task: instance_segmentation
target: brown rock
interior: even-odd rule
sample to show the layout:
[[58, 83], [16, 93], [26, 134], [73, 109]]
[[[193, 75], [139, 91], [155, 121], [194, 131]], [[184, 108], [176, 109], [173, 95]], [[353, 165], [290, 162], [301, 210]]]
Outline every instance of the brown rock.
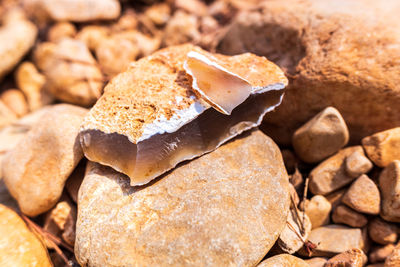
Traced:
[[400, 127], [399, 127], [377, 133], [373, 135], [364, 138], [362, 141], [363, 146], [368, 156], [374, 163], [380, 167], [385, 167], [389, 165], [392, 161], [396, 160], [400, 160]]
[[314, 163], [319, 162], [337, 152], [349, 142], [349, 133], [345, 122], [339, 112], [339, 111], [332, 107], [328, 107], [319, 113], [298, 129], [295, 132], [292, 139], [292, 143], [297, 155], [304, 161], [308, 163]]
[[377, 263], [373, 264], [369, 264], [365, 266], [367, 267], [384, 267], [384, 263]]
[[[281, 106], [272, 114], [266, 118], [265, 129], [273, 139], [283, 143], [289, 144], [293, 133], [300, 125], [327, 106], [334, 106], [339, 110], [349, 127], [351, 137], [355, 142], [370, 134], [400, 125], [400, 78], [398, 74], [400, 70], [399, 58], [400, 52], [399, 42], [400, 42], [399, 20], [400, 5], [398, 0], [381, 1], [367, 0], [363, 1], [353, 0], [336, 2], [328, 0], [317, 1], [307, 0], [291, 0], [287, 1], [264, 1], [262, 6], [239, 14], [219, 47], [220, 51], [226, 54], [236, 54], [246, 52], [251, 52], [271, 58], [293, 76], [290, 86]], [[375, 51], [382, 51], [379, 55]]]
[[183, 44], [188, 42], [196, 44], [200, 41], [201, 35], [198, 28], [199, 22], [197, 17], [180, 10], [177, 10], [174, 14], [170, 19], [167, 24], [163, 32], [164, 33], [163, 40], [163, 44], [168, 47], [169, 46]]
[[24, 95], [20, 90], [16, 89], [9, 89], [5, 91], [0, 95], [0, 98], [6, 106], [10, 109], [19, 117], [20, 117], [28, 113], [28, 105]]
[[310, 219], [312, 225], [312, 229], [314, 229], [324, 225], [329, 224], [330, 218], [330, 214], [332, 207], [331, 203], [323, 196], [319, 195], [314, 195], [310, 200], [306, 200], [305, 205], [305, 212], [308, 216]]
[[258, 264], [257, 267], [284, 267], [288, 266], [295, 267], [309, 267], [309, 266], [305, 261], [300, 258], [293, 256], [289, 254], [280, 254], [267, 259]]
[[17, 120], [17, 116], [16, 115], [11, 109], [0, 100], [0, 128], [4, 127], [4, 126], [8, 125], [14, 121]]
[[356, 180], [352, 184], [348, 190], [342, 198], [342, 202], [358, 212], [376, 215], [380, 213], [380, 202], [381, 204], [380, 194], [379, 190], [376, 184], [366, 175], [362, 175]]
[[341, 204], [341, 202], [342, 198], [347, 191], [347, 188], [343, 188], [343, 189], [338, 190], [328, 194], [328, 195], [325, 196], [327, 200], [331, 203], [332, 207], [332, 209], [336, 208], [337, 206]]
[[345, 162], [346, 166], [346, 170], [347, 174], [353, 177], [359, 177], [360, 175], [368, 173], [372, 168], [373, 166], [372, 162], [366, 157], [363, 151], [357, 151], [347, 157]]
[[76, 40], [77, 39], [85, 43], [88, 48], [92, 51], [95, 51], [100, 44], [107, 38], [110, 33], [110, 29], [108, 27], [97, 25], [89, 25], [85, 26], [80, 30], [76, 36]]
[[400, 160], [395, 160], [384, 169], [379, 177], [379, 187], [381, 194], [382, 201], [381, 206], [381, 217], [387, 221], [396, 222], [400, 222]]
[[273, 141], [258, 131], [254, 131], [227, 144], [212, 152], [178, 167], [154, 182], [142, 187], [130, 187], [129, 178], [109, 168], [93, 163], [89, 163], [86, 175], [79, 191], [78, 206], [77, 237], [75, 245], [75, 254], [80, 264], [89, 266], [158, 265], [185, 265], [190, 258], [190, 265], [198, 266], [203, 265], [223, 266], [227, 264], [249, 266], [254, 266], [260, 261], [275, 242], [285, 225], [289, 207], [288, 178], [278, 148]]
[[189, 13], [200, 17], [206, 15], [208, 10], [207, 9], [207, 5], [203, 2], [199, 0], [175, 0], [175, 4], [176, 8], [181, 9]]
[[372, 263], [376, 263], [385, 261], [385, 260], [393, 251], [395, 247], [393, 244], [389, 244], [384, 246], [372, 248], [372, 249], [369, 254], [369, 261]]
[[366, 225], [368, 222], [367, 218], [363, 215], [343, 205], [340, 205], [335, 208], [333, 213], [332, 215], [332, 219], [334, 223], [338, 224], [342, 223], [356, 228], [360, 228]]
[[4, 205], [0, 204], [0, 248], [1, 246], [0, 255], [0, 266], [33, 266], [48, 267], [53, 266], [48, 255], [45, 247], [37, 237], [35, 234], [30, 231], [23, 220], [12, 210]]
[[356, 267], [362, 267], [367, 262], [367, 258], [363, 251], [359, 249], [353, 249], [346, 251], [339, 254], [335, 256], [328, 260], [328, 262], [323, 266], [326, 267], [339, 267], [343, 266]]
[[352, 154], [357, 151], [362, 151], [362, 146], [354, 146], [352, 147], [348, 147], [339, 151], [338, 153], [325, 160], [312, 170], [309, 176], [310, 180], [309, 186], [312, 193], [315, 194], [325, 195], [334, 191], [350, 183], [355, 178], [348, 175], [345, 169], [345, 161], [346, 157]]
[[391, 254], [386, 258], [385, 262], [384, 267], [395, 267], [400, 266], [400, 243], [398, 243]]
[[171, 8], [169, 4], [165, 3], [155, 3], [147, 8], [144, 13], [153, 23], [159, 26], [162, 25], [166, 24], [170, 18], [171, 14]]
[[74, 38], [77, 33], [76, 27], [72, 23], [63, 21], [64, 22], [59, 22], [53, 25], [49, 30], [47, 40], [50, 42], [56, 43], [63, 39], [64, 38]]
[[368, 231], [370, 238], [374, 241], [379, 244], [385, 245], [391, 243], [395, 243], [397, 239], [398, 235], [398, 229], [396, 225], [389, 223], [384, 221], [378, 217], [376, 217], [369, 223], [368, 227]]
[[82, 157], [82, 151], [79, 142], [76, 138], [82, 118], [88, 110], [74, 106], [65, 104], [61, 104], [48, 109], [27, 134], [26, 137], [4, 156], [3, 165], [3, 178], [11, 194], [17, 201], [22, 212], [30, 216], [35, 216], [48, 210], [56, 204], [62, 192], [66, 180]]
[[305, 262], [311, 267], [324, 267], [325, 263], [329, 260], [327, 258], [319, 257], [314, 257], [310, 259], [306, 259]]

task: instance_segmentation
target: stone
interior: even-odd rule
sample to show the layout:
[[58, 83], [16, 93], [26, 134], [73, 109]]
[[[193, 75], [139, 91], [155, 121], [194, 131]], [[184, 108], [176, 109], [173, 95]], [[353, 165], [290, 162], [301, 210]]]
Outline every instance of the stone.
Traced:
[[259, 131], [253, 131], [222, 146], [216, 150], [179, 166], [153, 182], [142, 187], [131, 187], [128, 177], [109, 168], [89, 161], [86, 175], [79, 191], [78, 204], [78, 218], [76, 230], [75, 256], [82, 266], [113, 266], [186, 265], [189, 258], [191, 265], [197, 266], [204, 265], [220, 266], [228, 264], [247, 266], [255, 266], [265, 255], [274, 244], [285, 225], [289, 208], [288, 178], [278, 148], [272, 140]]
[[[292, 134], [298, 127], [325, 107], [333, 106], [339, 110], [349, 128], [352, 143], [358, 143], [360, 139], [376, 132], [400, 126], [400, 75], [400, 65], [398, 61], [400, 53], [400, 32], [398, 26], [400, 22], [400, 5], [398, 0], [376, 1], [341, 0], [337, 1], [290, 0], [288, 1], [263, 1], [258, 8], [242, 11], [235, 18], [224, 38], [218, 46], [219, 52], [232, 55], [246, 52], [250, 52], [270, 58], [285, 70], [292, 78], [283, 102], [276, 112], [266, 117], [262, 129], [279, 143], [290, 144]], [[382, 51], [378, 55], [375, 51]]]
[[[289, 176], [289, 181], [293, 186], [295, 190], [301, 190], [301, 189], [304, 185], [304, 181], [303, 177], [301, 173], [298, 169], [299, 168], [295, 168], [295, 169], [294, 173]], [[286, 168], [286, 165], [285, 166]]]
[[[363, 250], [366, 248], [366, 236], [361, 229], [357, 228], [351, 228], [346, 226], [338, 225], [327, 225], [312, 230], [309, 236], [308, 240], [317, 245], [316, 249], [313, 251], [312, 256], [331, 257], [335, 255], [346, 251], [355, 248]], [[303, 249], [299, 251], [300, 255], [308, 255]]]
[[169, 21], [171, 14], [171, 7], [169, 4], [161, 2], [162, 3], [157, 3], [153, 4], [146, 9], [144, 13], [155, 25], [159, 26], [164, 25]]
[[398, 243], [391, 254], [386, 258], [385, 262], [384, 267], [395, 267], [400, 266], [400, 243]]
[[394, 224], [393, 224], [386, 222], [378, 217], [377, 217], [370, 221], [370, 222], [368, 226], [368, 232], [371, 239], [376, 243], [384, 245], [396, 242], [398, 237], [398, 227]]
[[63, 39], [64, 38], [74, 38], [77, 33], [77, 29], [76, 29], [75, 25], [69, 22], [63, 21], [64, 22], [59, 22], [55, 24], [50, 28], [48, 33], [47, 40], [50, 42], [56, 43]]
[[38, 32], [37, 28], [33, 23], [26, 19], [22, 12], [19, 10], [10, 10], [0, 20], [0, 65], [0, 80], [13, 69], [32, 47], [34, 45]]
[[322, 162], [310, 172], [309, 177], [309, 186], [311, 193], [316, 194], [325, 195], [343, 187], [352, 182], [355, 178], [348, 175], [345, 169], [345, 161], [346, 157], [357, 151], [362, 151], [362, 146], [351, 146], [353, 147], [348, 147], [341, 150], [337, 153]]
[[79, 189], [82, 182], [85, 174], [86, 165], [86, 161], [84, 158], [76, 167], [69, 177], [66, 182], [65, 187], [69, 195], [74, 202], [77, 203]]
[[110, 33], [110, 29], [107, 27], [99, 25], [89, 25], [82, 27], [82, 28], [77, 34], [75, 38], [85, 43], [88, 48], [92, 51], [96, 51], [97, 47], [108, 37]]
[[[84, 153], [89, 160], [109, 166], [129, 176], [132, 186], [145, 184], [174, 167], [180, 162], [196, 157], [213, 150], [225, 142], [245, 131], [257, 126], [263, 116], [280, 103], [287, 80], [280, 69], [268, 60], [251, 54], [245, 54], [232, 57], [209, 53], [196, 46], [188, 44], [166, 48], [130, 64], [127, 70], [114, 77], [104, 89], [104, 93], [87, 115], [81, 127], [80, 138]], [[227, 86], [232, 90], [226, 91]], [[253, 71], [249, 72], [250, 65]]]
[[268, 258], [256, 266], [259, 267], [284, 267], [288, 266], [297, 267], [309, 267], [309, 266], [305, 261], [300, 258], [293, 256], [289, 254], [280, 254], [269, 258]]
[[376, 133], [370, 136], [366, 137], [362, 139], [362, 144], [368, 156], [377, 166], [381, 167], [385, 167], [395, 160], [400, 160], [400, 127], [390, 129], [382, 132]]
[[306, 259], [305, 261], [309, 266], [310, 267], [324, 267], [325, 263], [329, 260], [327, 258], [319, 257], [312, 257], [314, 258]]
[[384, 267], [384, 263], [377, 263], [373, 264], [369, 264], [365, 266], [367, 267]]
[[17, 115], [6, 105], [0, 99], [0, 128], [2, 128], [17, 120]]
[[353, 182], [343, 197], [342, 202], [353, 209], [359, 212], [368, 214], [377, 215], [380, 213], [380, 205], [381, 201], [380, 194], [379, 190], [376, 184], [366, 175], [362, 175]]
[[323, 196], [321, 195], [314, 195], [310, 200], [306, 200], [304, 207], [305, 212], [308, 216], [310, 219], [312, 225], [312, 229], [318, 228], [318, 227], [329, 224], [330, 220], [330, 214], [332, 207], [331, 203]]
[[356, 178], [360, 176], [369, 172], [373, 167], [373, 165], [371, 161], [366, 157], [364, 153], [360, 151], [357, 151], [347, 157], [345, 162], [346, 166], [346, 171], [348, 175]]
[[24, 95], [20, 90], [16, 89], [9, 89], [0, 94], [0, 98], [6, 106], [10, 109], [19, 117], [20, 117], [28, 113], [28, 105], [27, 103]]
[[321, 161], [337, 152], [347, 144], [349, 140], [349, 133], [345, 122], [337, 109], [333, 107], [327, 107], [295, 131], [293, 135], [292, 142], [295, 151], [299, 158], [308, 163], [316, 163]]
[[46, 86], [49, 91], [56, 99], [73, 104], [84, 106], [90, 106], [100, 97], [103, 89], [103, 76], [94, 58], [84, 43], [78, 40], [65, 38], [56, 44], [47, 42], [41, 43], [34, 52], [34, 56], [36, 64], [46, 77]]
[[363, 215], [343, 205], [338, 205], [334, 210], [332, 217], [333, 222], [337, 224], [341, 224], [342, 223], [355, 228], [360, 228], [365, 226], [368, 222], [367, 218]]
[[179, 11], [174, 12], [173, 16], [169, 19], [166, 26], [163, 31], [163, 44], [168, 47], [169, 46], [177, 45], [186, 43], [190, 42], [195, 44], [199, 42], [201, 38], [201, 34], [198, 28], [199, 22], [197, 17], [191, 14], [189, 14], [181, 10], [177, 10]]
[[32, 232], [28, 228], [24, 221], [11, 209], [1, 204], [0, 205], [0, 266], [32, 266], [49, 267], [53, 266], [48, 255], [46, 248], [41, 242], [39, 238]]
[[60, 197], [66, 180], [80, 160], [83, 155], [77, 136], [81, 122], [87, 110], [82, 108], [66, 104], [61, 104], [53, 106], [46, 111], [32, 128], [18, 144], [4, 155], [2, 167], [2, 175], [6, 185], [12, 195], [17, 201], [22, 212], [30, 216], [35, 216], [47, 211], [55, 205]]
[[296, 190], [294, 186], [292, 185], [294, 184], [289, 183], [289, 192], [292, 199], [295, 205], [298, 206], [300, 202], [300, 200]]
[[[294, 173], [296, 169], [296, 167], [299, 163], [299, 160], [292, 150], [288, 149], [282, 149], [281, 151], [282, 155], [285, 165], [286, 169], [288, 173]], [[296, 184], [294, 183], [293, 183], [294, 185]]]
[[327, 200], [331, 203], [332, 207], [332, 209], [336, 208], [339, 204], [341, 204], [342, 197], [343, 197], [347, 190], [347, 188], [343, 188], [343, 189], [338, 190], [328, 194], [325, 196]]
[[388, 221], [395, 222], [400, 222], [400, 160], [395, 160], [384, 169], [381, 173], [379, 177], [379, 187], [381, 194], [382, 201], [381, 206], [381, 211], [380, 216], [384, 219]]
[[363, 267], [367, 261], [367, 258], [363, 251], [359, 249], [353, 249], [346, 251], [339, 254], [335, 256], [328, 260], [324, 267], [339, 267], [344, 266], [359, 267]]
[[388, 244], [388, 245], [377, 247], [372, 248], [369, 254], [369, 260], [371, 263], [375, 263], [384, 262], [387, 257], [392, 253], [395, 247], [396, 246], [392, 244]]

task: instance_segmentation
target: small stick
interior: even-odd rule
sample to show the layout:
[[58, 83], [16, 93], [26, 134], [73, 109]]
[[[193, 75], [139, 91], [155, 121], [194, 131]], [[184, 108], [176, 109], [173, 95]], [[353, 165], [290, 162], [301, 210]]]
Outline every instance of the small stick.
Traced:
[[[300, 230], [301, 234], [303, 235], [305, 234], [305, 230], [304, 221], [302, 223], [300, 220], [300, 215], [297, 207], [295, 203], [292, 195], [290, 193], [290, 197], [292, 205], [294, 209], [296, 215], [296, 219], [298, 222], [298, 223]], [[303, 212], [303, 216], [304, 218], [304, 214]]]
[[302, 222], [304, 226], [305, 219], [306, 207], [305, 209], [306, 204], [305, 206], [305, 201], [307, 197], [308, 188], [309, 182], [309, 177], [307, 177], [305, 181], [305, 185], [303, 195], [303, 201], [302, 199], [303, 205], [303, 211]]

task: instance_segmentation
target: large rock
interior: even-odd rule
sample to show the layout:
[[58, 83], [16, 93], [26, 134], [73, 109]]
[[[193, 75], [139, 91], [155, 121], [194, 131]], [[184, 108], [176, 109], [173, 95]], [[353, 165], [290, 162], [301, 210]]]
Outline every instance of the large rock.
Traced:
[[279, 150], [272, 140], [256, 130], [231, 142], [208, 154], [182, 165], [146, 186], [131, 188], [129, 178], [109, 168], [93, 163], [89, 163], [86, 175], [79, 191], [78, 204], [77, 238], [75, 245], [75, 254], [80, 264], [86, 266], [165, 266], [169, 265], [212, 266], [232, 265], [237, 266], [254, 266], [260, 261], [272, 246], [285, 226], [289, 205], [288, 179]]
[[60, 104], [48, 109], [27, 134], [16, 146], [4, 155], [2, 170], [4, 181], [11, 194], [17, 201], [22, 212], [30, 216], [35, 216], [48, 210], [55, 205], [61, 195], [66, 180], [80, 160], [83, 155], [77, 136], [81, 121], [88, 110], [78, 107], [65, 104]]
[[400, 125], [400, 78], [398, 74], [400, 70], [400, 30], [398, 26], [400, 22], [400, 2], [396, 0], [382, 1], [364, 0], [341, 0], [337, 1], [323, 0], [318, 1], [306, 0], [291, 0], [287, 1], [265, 1], [262, 7], [240, 13], [219, 47], [220, 52], [230, 54], [250, 52], [273, 59], [279, 65], [286, 68], [292, 79], [283, 103], [276, 112], [267, 116], [265, 128], [274, 140], [289, 144], [292, 133], [303, 123], [327, 106], [333, 106], [339, 110], [349, 127], [351, 138], [357, 141], [370, 134]]
[[12, 210], [4, 205], [0, 204], [0, 266], [27, 266], [48, 267], [53, 266], [48, 255], [46, 248], [37, 237], [35, 234], [30, 231], [23, 220]]

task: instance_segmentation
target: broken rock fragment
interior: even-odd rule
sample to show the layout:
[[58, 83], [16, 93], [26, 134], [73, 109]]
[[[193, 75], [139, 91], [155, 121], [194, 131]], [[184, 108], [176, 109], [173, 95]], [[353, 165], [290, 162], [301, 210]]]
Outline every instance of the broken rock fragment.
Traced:
[[109, 168], [89, 161], [85, 178], [79, 190], [78, 205], [78, 218], [76, 232], [75, 254], [81, 266], [180, 266], [184, 265], [203, 266], [223, 266], [229, 263], [234, 266], [255, 266], [265, 255], [274, 244], [285, 225], [289, 208], [288, 179], [279, 150], [272, 140], [259, 131], [253, 131], [224, 145], [212, 152], [180, 166], [153, 182], [141, 187], [131, 187], [128, 177]]
[[[175, 166], [180, 162], [199, 156], [214, 149], [223, 143], [244, 131], [259, 125], [264, 115], [275, 108], [281, 101], [287, 80], [280, 69], [268, 60], [248, 53], [232, 57], [208, 53], [193, 45], [181, 45], [167, 48], [159, 51], [134, 63], [124, 72], [115, 77], [106, 87], [103, 95], [89, 113], [82, 124], [80, 136], [84, 153], [89, 160], [109, 166], [131, 177], [131, 185], [141, 185], [146, 183]], [[187, 64], [188, 54], [196, 55], [196, 65]], [[225, 115], [231, 111], [231, 115]]]

